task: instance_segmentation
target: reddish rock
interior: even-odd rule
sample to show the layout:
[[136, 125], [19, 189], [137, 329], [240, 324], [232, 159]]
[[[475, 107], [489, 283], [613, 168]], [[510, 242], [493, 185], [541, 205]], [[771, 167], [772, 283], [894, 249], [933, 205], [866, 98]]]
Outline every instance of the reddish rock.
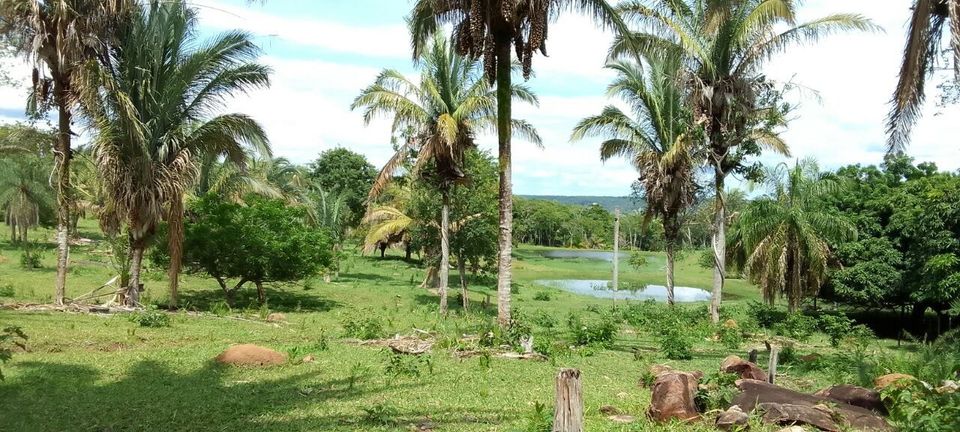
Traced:
[[815, 394], [816, 396], [823, 397], [847, 404], [864, 408], [885, 415], [887, 412], [880, 395], [876, 390], [850, 385], [838, 385], [820, 391]]
[[286, 363], [286, 356], [276, 351], [266, 348], [251, 344], [233, 345], [215, 358], [218, 363], [240, 366], [272, 366]]
[[735, 355], [732, 355], [725, 358], [721, 364], [720, 370], [723, 372], [730, 373], [738, 375], [742, 379], [758, 380], [762, 381], [767, 380], [768, 376], [760, 367]]
[[695, 396], [702, 373], [698, 372], [693, 373], [677, 371], [672, 372], [664, 372], [658, 375], [652, 389], [651, 405], [648, 411], [648, 416], [655, 421], [664, 422], [674, 420], [688, 421], [700, 418], [695, 402]]
[[[736, 385], [741, 391], [732, 402], [747, 412], [757, 409], [761, 411], [765, 422], [784, 425], [803, 424], [814, 426], [827, 431], [854, 430], [864, 432], [881, 432], [892, 431], [892, 429], [881, 416], [869, 410], [822, 397], [802, 393], [757, 380], [737, 380]], [[837, 422], [842, 420], [843, 424]]]
[[719, 414], [715, 423], [715, 424], [718, 429], [726, 431], [743, 429], [749, 423], [749, 415], [742, 410], [739, 406], [733, 405], [726, 411]]
[[910, 375], [898, 373], [884, 375], [876, 378], [874, 383], [877, 390], [881, 390], [895, 384], [899, 386], [905, 385], [907, 383], [916, 379], [916, 378]]

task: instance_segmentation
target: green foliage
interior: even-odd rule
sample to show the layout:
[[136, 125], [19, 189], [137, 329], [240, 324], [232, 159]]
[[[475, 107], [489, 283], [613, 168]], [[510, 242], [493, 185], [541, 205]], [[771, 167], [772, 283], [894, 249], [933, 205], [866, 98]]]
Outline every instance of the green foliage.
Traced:
[[[562, 247], [597, 248], [608, 247], [612, 245], [613, 214], [600, 205], [570, 205], [544, 199], [514, 197], [514, 234], [520, 242], [543, 246]], [[621, 220], [621, 234], [626, 239], [638, 238], [640, 223], [636, 215], [624, 215]]]
[[578, 346], [611, 346], [619, 330], [619, 324], [612, 314], [601, 314], [600, 318], [584, 321], [579, 314], [571, 313], [568, 319], [567, 324], [573, 340], [573, 343]]
[[[295, 281], [316, 275], [331, 264], [332, 255], [329, 237], [323, 230], [313, 228], [306, 223], [304, 209], [297, 207], [288, 207], [281, 201], [255, 199], [245, 205], [226, 202], [217, 197], [208, 195], [191, 203], [188, 214], [188, 221], [185, 225], [184, 264], [187, 270], [195, 273], [204, 272], [215, 278], [226, 293], [228, 302], [232, 300], [232, 292], [248, 281], [261, 283], [266, 282]], [[241, 280], [232, 290], [227, 288], [226, 281], [229, 277]]]
[[393, 376], [399, 376], [416, 377], [420, 376], [424, 369], [433, 374], [433, 359], [428, 355], [422, 355], [416, 356], [394, 353], [388, 353], [386, 364], [384, 369], [387, 374]]
[[377, 314], [372, 311], [366, 310], [362, 310], [355, 313], [350, 313], [343, 319], [342, 324], [345, 336], [365, 340], [369, 340], [381, 338], [385, 335], [385, 324], [382, 318]]
[[142, 311], [133, 312], [128, 315], [128, 320], [133, 323], [137, 324], [142, 327], [158, 328], [169, 327], [171, 323], [171, 318], [169, 314], [159, 310], [153, 305]]
[[546, 329], [552, 329], [558, 325], [558, 319], [553, 315], [548, 312], [541, 309], [537, 311], [530, 315], [530, 319], [531, 323]]
[[400, 411], [392, 405], [384, 403], [381, 403], [370, 406], [361, 408], [364, 412], [363, 421], [368, 424], [380, 426], [389, 426], [395, 424], [400, 415]]
[[[0, 333], [0, 364], [6, 364], [12, 357], [14, 347], [22, 350], [26, 350], [26, 345], [27, 337], [20, 327], [16, 326], [6, 326]], [[1, 369], [0, 371], [0, 382], [5, 379]]]
[[853, 328], [854, 321], [848, 318], [845, 314], [839, 312], [837, 313], [828, 313], [822, 314], [819, 318], [819, 328], [829, 337], [831, 345], [835, 348], [839, 347], [841, 342], [844, 338], [849, 336]]
[[727, 373], [719, 371], [715, 371], [705, 376], [697, 391], [695, 401], [698, 407], [703, 412], [715, 410], [725, 410], [731, 406], [734, 398], [739, 393], [734, 383], [740, 378], [737, 374]]
[[798, 312], [787, 315], [786, 319], [774, 325], [774, 330], [777, 334], [788, 337], [803, 342], [808, 341], [817, 329], [817, 319]]
[[897, 430], [905, 432], [951, 432], [960, 430], [960, 393], [941, 393], [927, 387], [923, 383], [914, 380], [905, 385], [891, 385], [884, 389], [881, 393], [889, 414], [889, 420], [896, 426]]
[[343, 199], [350, 213], [344, 218], [349, 226], [355, 226], [364, 213], [365, 201], [369, 190], [377, 173], [376, 168], [367, 161], [366, 156], [341, 147], [323, 151], [316, 160], [309, 165], [311, 179], [323, 190]]
[[551, 432], [553, 425], [553, 413], [543, 402], [535, 402], [528, 412], [525, 416], [525, 422], [521, 432]]
[[688, 360], [693, 358], [691, 350], [696, 332], [692, 331], [697, 320], [690, 317], [689, 314], [676, 307], [666, 307], [660, 315], [658, 324], [657, 339], [662, 354], [667, 358], [673, 360]]
[[549, 301], [551, 300], [551, 296], [550, 292], [546, 291], [539, 291], [533, 296], [533, 300], [538, 301]]
[[19, 262], [21, 267], [26, 270], [31, 270], [43, 268], [42, 262], [43, 256], [43, 251], [40, 247], [28, 242], [23, 245], [23, 247]]
[[751, 318], [761, 327], [767, 329], [771, 329], [786, 318], [787, 314], [774, 306], [766, 303], [755, 301], [750, 301], [748, 304], [748, 312]]
[[8, 283], [4, 283], [6, 284], [0, 285], [0, 297], [14, 297], [16, 293], [16, 292], [13, 285]]
[[646, 267], [648, 264], [648, 260], [645, 254], [644, 254], [639, 251], [633, 251], [630, 255], [628, 262], [630, 266], [639, 271]]
[[697, 265], [705, 269], [714, 269], [714, 254], [712, 249], [704, 249], [699, 252], [697, 258]]
[[743, 344], [745, 339], [742, 331], [740, 327], [734, 323], [731, 326], [726, 323], [721, 323], [717, 330], [718, 339], [723, 346], [731, 350], [738, 350]]

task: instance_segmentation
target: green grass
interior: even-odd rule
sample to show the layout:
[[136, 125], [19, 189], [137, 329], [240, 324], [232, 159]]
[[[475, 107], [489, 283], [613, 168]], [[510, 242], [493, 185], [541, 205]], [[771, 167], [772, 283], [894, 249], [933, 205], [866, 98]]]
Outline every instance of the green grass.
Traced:
[[[181, 286], [183, 310], [172, 314], [171, 327], [143, 328], [123, 316], [25, 312], [0, 308], [0, 326], [20, 325], [30, 338], [27, 352], [16, 352], [12, 361], [2, 366], [6, 381], [0, 383], [0, 430], [168, 430], [409, 430], [420, 423], [451, 431], [524, 430], [536, 402], [552, 407], [554, 377], [559, 367], [581, 368], [587, 411], [587, 430], [713, 430], [708, 424], [656, 426], [644, 418], [650, 391], [638, 386], [638, 379], [650, 363], [668, 363], [682, 369], [714, 371], [731, 351], [710, 340], [696, 341], [693, 360], [676, 362], [664, 359], [649, 334], [624, 326], [612, 348], [583, 351], [545, 362], [493, 359], [487, 368], [482, 358], [455, 359], [447, 349], [434, 349], [417, 376], [388, 374], [386, 368], [391, 355], [378, 348], [359, 346], [344, 337], [343, 321], [373, 316], [382, 318], [387, 335], [423, 329], [451, 338], [478, 331], [494, 319], [495, 304], [479, 311], [482, 300], [496, 297], [491, 280], [470, 288], [474, 311], [464, 315], [455, 304], [452, 317], [441, 319], [436, 316], [436, 298], [418, 287], [425, 273], [415, 264], [391, 255], [386, 259], [349, 255], [338, 279], [331, 283], [318, 280], [268, 286], [269, 310], [285, 313], [288, 323], [275, 325], [261, 320], [267, 311], [256, 305], [251, 287], [238, 296], [238, 306], [221, 317], [207, 311], [222, 299], [217, 283], [204, 277], [186, 275]], [[520, 286], [513, 305], [525, 314], [542, 313], [552, 315], [563, 329], [567, 315], [574, 311], [590, 318], [589, 308], [610, 308], [611, 301], [579, 296], [531, 284], [535, 279], [603, 279], [609, 274], [609, 264], [543, 259], [535, 248], [519, 247], [514, 271]], [[14, 296], [0, 298], [2, 303], [49, 303], [53, 289], [54, 251], [47, 250], [42, 270], [20, 270], [18, 249], [4, 241], [0, 243], [0, 287], [11, 286]], [[285, 352], [316, 354], [315, 363], [290, 364], [268, 369], [240, 369], [218, 366], [210, 359], [234, 343], [256, 343]], [[113, 277], [105, 244], [73, 247], [68, 297], [91, 291]], [[708, 288], [713, 275], [698, 266], [692, 253], [678, 266], [678, 284]], [[166, 303], [164, 270], [149, 268], [146, 279], [148, 302]], [[663, 256], [652, 254], [650, 269], [621, 268], [625, 281], [657, 283], [662, 280], [655, 262]], [[828, 383], [823, 375], [798, 376], [786, 367], [783, 383], [811, 391]], [[728, 305], [757, 297], [756, 290], [741, 280], [728, 282]], [[597, 411], [602, 405], [613, 405], [639, 419], [632, 425], [613, 424]], [[536, 329], [538, 337], [564, 337], [565, 330]], [[81, 236], [95, 238], [95, 223], [84, 221]], [[826, 350], [822, 337], [801, 352]], [[534, 301], [538, 291], [550, 291], [550, 301]], [[31, 234], [49, 242], [52, 233], [40, 230]], [[328, 338], [326, 351], [317, 349]]]

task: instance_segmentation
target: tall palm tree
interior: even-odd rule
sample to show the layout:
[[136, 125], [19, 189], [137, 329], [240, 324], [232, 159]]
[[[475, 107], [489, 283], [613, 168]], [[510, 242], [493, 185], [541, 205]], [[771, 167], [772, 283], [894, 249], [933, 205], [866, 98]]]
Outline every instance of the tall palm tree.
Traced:
[[870, 31], [880, 29], [865, 18], [854, 14], [836, 14], [801, 23], [796, 20], [797, 0], [629, 0], [619, 7], [625, 20], [639, 26], [636, 32], [618, 37], [611, 49], [612, 57], [641, 55], [653, 58], [668, 53], [681, 56], [688, 76], [687, 80], [696, 120], [704, 124], [708, 145], [707, 163], [713, 168], [715, 203], [712, 242], [714, 257], [713, 296], [710, 309], [712, 320], [717, 323], [726, 270], [725, 251], [726, 228], [725, 181], [730, 173], [747, 169], [747, 159], [765, 148], [784, 154], [788, 152], [786, 145], [774, 132], [783, 124], [783, 116], [775, 102], [779, 99], [763, 75], [763, 67], [770, 59], [794, 46], [818, 41], [830, 34], [845, 31]]
[[431, 36], [439, 31], [442, 26], [449, 24], [453, 26], [452, 40], [458, 53], [474, 59], [483, 59], [485, 74], [490, 83], [497, 83], [497, 126], [500, 179], [499, 186], [499, 213], [500, 220], [498, 270], [498, 322], [502, 327], [510, 324], [510, 308], [513, 210], [511, 141], [513, 129], [511, 125], [512, 111], [512, 47], [516, 51], [518, 59], [522, 64], [524, 77], [528, 78], [532, 70], [532, 54], [539, 51], [545, 55], [549, 23], [562, 12], [571, 10], [586, 13], [604, 25], [624, 32], [625, 27], [613, 7], [605, 0], [416, 0], [408, 21], [412, 36], [414, 58], [420, 58]]
[[787, 298], [789, 311], [797, 311], [803, 297], [816, 294], [825, 279], [830, 252], [829, 245], [854, 239], [857, 230], [849, 221], [826, 211], [822, 204], [825, 196], [835, 193], [839, 185], [835, 180], [822, 178], [816, 162], [805, 160], [790, 168], [785, 164], [779, 164], [766, 175], [766, 184], [771, 190], [770, 194], [751, 203], [739, 218], [734, 238], [739, 239], [733, 256], [744, 259], [740, 266], [754, 282], [760, 286], [765, 300], [772, 305], [779, 293]]
[[631, 61], [612, 62], [608, 67], [618, 72], [618, 77], [608, 88], [608, 95], [618, 97], [632, 109], [634, 118], [615, 106], [607, 106], [601, 114], [584, 119], [573, 129], [572, 140], [579, 140], [589, 136], [606, 137], [600, 148], [601, 158], [605, 161], [615, 157], [623, 157], [630, 161], [638, 171], [648, 214], [661, 217], [663, 223], [667, 257], [666, 276], [667, 298], [669, 304], [674, 305], [674, 272], [676, 247], [680, 238], [681, 215], [695, 203], [697, 191], [695, 176], [699, 134], [680, 84], [679, 61], [667, 57], [649, 60], [647, 70], [639, 63]]
[[134, 3], [130, 0], [0, 0], [0, 32], [10, 40], [18, 52], [26, 56], [33, 65], [33, 87], [29, 105], [32, 111], [41, 112], [54, 107], [58, 114], [57, 140], [54, 149], [54, 181], [57, 199], [57, 272], [54, 302], [60, 306], [64, 302], [69, 251], [70, 212], [73, 198], [70, 177], [72, 122], [77, 106], [78, 98], [77, 85], [86, 62], [102, 57], [113, 38], [113, 33]]
[[101, 225], [115, 233], [121, 224], [126, 224], [131, 242], [131, 269], [125, 304], [138, 304], [140, 273], [144, 248], [161, 218], [166, 217], [170, 227], [169, 245], [171, 260], [171, 301], [175, 306], [183, 237], [183, 197], [196, 178], [200, 161], [207, 155], [221, 155], [240, 165], [244, 164], [251, 147], [267, 153], [268, 144], [264, 131], [255, 120], [240, 114], [218, 114], [229, 96], [268, 85], [270, 69], [254, 62], [261, 52], [247, 33], [235, 31], [222, 34], [204, 43], [197, 40], [197, 13], [181, 0], [160, 2], [153, 1], [139, 9], [120, 36], [120, 42], [102, 62], [85, 87], [84, 101], [96, 131], [94, 139], [95, 155], [107, 192], [107, 206], [101, 214]]
[[[364, 118], [367, 123], [378, 115], [393, 115], [393, 133], [404, 130], [411, 132], [409, 137], [378, 175], [374, 182], [369, 198], [372, 202], [405, 164], [411, 152], [416, 154], [411, 170], [413, 175], [423, 177], [436, 184], [443, 200], [441, 210], [441, 258], [439, 274], [440, 312], [447, 313], [447, 288], [449, 275], [449, 196], [452, 187], [464, 179], [463, 166], [464, 152], [475, 145], [474, 136], [477, 132], [493, 129], [496, 124], [498, 103], [487, 81], [482, 78], [478, 61], [460, 55], [444, 38], [436, 35], [424, 54], [421, 65], [422, 75], [419, 83], [415, 84], [395, 70], [384, 70], [373, 84], [362, 91], [352, 105], [352, 109], [364, 108]], [[510, 119], [512, 130], [538, 144], [540, 140], [535, 130], [526, 122]], [[535, 105], [538, 99], [524, 86], [512, 86], [510, 96]]]
[[934, 71], [936, 57], [941, 55], [941, 46], [944, 33], [948, 35], [954, 70], [954, 79], [960, 78], [960, 0], [914, 0], [913, 13], [910, 21], [898, 83], [891, 101], [891, 109], [888, 119], [887, 129], [888, 137], [888, 153], [902, 151], [909, 143], [911, 129], [919, 118], [925, 97], [926, 78]]
[[26, 242], [28, 229], [39, 224], [41, 209], [50, 209], [54, 207], [53, 192], [48, 183], [49, 161], [33, 155], [19, 155], [16, 157], [0, 158], [0, 209], [4, 214], [5, 221], [11, 229], [11, 242]]

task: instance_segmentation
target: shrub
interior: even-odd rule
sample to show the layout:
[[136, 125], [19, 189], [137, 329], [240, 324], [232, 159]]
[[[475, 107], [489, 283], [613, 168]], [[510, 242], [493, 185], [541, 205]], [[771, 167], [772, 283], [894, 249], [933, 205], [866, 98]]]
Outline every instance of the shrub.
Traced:
[[15, 291], [14, 286], [8, 283], [1, 286], [0, 287], [0, 297], [14, 297], [15, 295]]
[[526, 421], [521, 432], [551, 432], [553, 425], [553, 414], [552, 410], [549, 410], [546, 405], [540, 402], [536, 402], [529, 413], [526, 417]]
[[139, 324], [139, 326], [144, 327], [156, 328], [169, 327], [171, 323], [170, 315], [164, 312], [158, 311], [156, 307], [152, 306], [141, 312], [133, 312], [128, 316], [128, 320], [133, 323]]
[[42, 262], [43, 254], [41, 249], [29, 243], [24, 243], [23, 252], [20, 256], [20, 264], [21, 268], [28, 270], [38, 269], [42, 268]]
[[816, 318], [810, 317], [798, 312], [789, 314], [785, 320], [774, 325], [774, 329], [778, 335], [789, 337], [799, 341], [808, 341], [815, 331], [817, 326]]
[[550, 301], [551, 299], [551, 294], [547, 291], [539, 291], [534, 295], [533, 300], [538, 301]]
[[427, 355], [415, 356], [410, 356], [391, 352], [387, 359], [385, 367], [385, 372], [390, 375], [397, 376], [408, 376], [415, 377], [420, 376], [422, 368], [425, 367], [432, 373], [433, 369], [432, 359]]
[[369, 311], [361, 311], [359, 315], [349, 315], [343, 320], [342, 324], [346, 336], [364, 340], [377, 339], [383, 337], [385, 332], [383, 320], [376, 314]]
[[553, 329], [557, 324], [557, 318], [547, 312], [542, 310], [539, 310], [530, 317], [531, 322], [534, 324], [547, 329]]
[[734, 398], [738, 393], [735, 383], [740, 377], [736, 374], [728, 373], [717, 371], [705, 376], [697, 392], [695, 402], [702, 412], [714, 410], [725, 410], [731, 406]]
[[[0, 364], [7, 363], [12, 357], [14, 347], [24, 350], [26, 349], [26, 344], [27, 337], [20, 327], [16, 326], [7, 326], [0, 333]], [[4, 376], [1, 369], [0, 372], [0, 381], [4, 381]]]
[[687, 360], [692, 359], [691, 349], [693, 344], [690, 328], [690, 323], [684, 312], [679, 308], [673, 307], [667, 309], [661, 316], [658, 338], [658, 342], [662, 353], [669, 359], [674, 360]]
[[639, 251], [633, 251], [630, 256], [628, 263], [635, 269], [639, 271], [643, 269], [648, 263], [648, 261], [645, 255]]
[[713, 269], [715, 265], [714, 258], [713, 249], [703, 249], [698, 255], [697, 263], [699, 267], [706, 269]]
[[663, 306], [651, 299], [640, 303], [630, 303], [627, 307], [620, 310], [621, 318], [632, 326], [637, 327], [647, 327], [655, 324]]
[[933, 389], [928, 388], [918, 381], [912, 381], [909, 385], [903, 386], [891, 385], [882, 391], [882, 396], [889, 413], [889, 419], [899, 431], [908, 432], [954, 432], [960, 430], [960, 393], [940, 393]]
[[829, 337], [831, 345], [835, 348], [839, 347], [842, 340], [850, 334], [852, 330], [854, 322], [842, 313], [832, 313], [828, 314], [824, 314], [819, 317], [819, 325], [821, 330]]
[[721, 344], [725, 347], [731, 350], [735, 350], [741, 347], [744, 341], [744, 336], [742, 331], [736, 322], [732, 320], [728, 320], [720, 325], [717, 332], [718, 338]]
[[784, 320], [787, 314], [783, 311], [778, 309], [774, 306], [764, 303], [755, 301], [751, 301], [749, 304], [749, 313], [753, 319], [760, 327], [769, 329], [774, 327], [774, 325]]
[[610, 346], [618, 333], [618, 324], [615, 318], [609, 314], [604, 314], [597, 320], [590, 322], [584, 322], [578, 314], [572, 313], [568, 319], [568, 327], [572, 335], [574, 344], [580, 346], [593, 345]]
[[399, 410], [391, 405], [381, 403], [368, 407], [361, 408], [364, 412], [363, 421], [369, 424], [381, 426], [388, 426], [393, 425], [400, 414]]

